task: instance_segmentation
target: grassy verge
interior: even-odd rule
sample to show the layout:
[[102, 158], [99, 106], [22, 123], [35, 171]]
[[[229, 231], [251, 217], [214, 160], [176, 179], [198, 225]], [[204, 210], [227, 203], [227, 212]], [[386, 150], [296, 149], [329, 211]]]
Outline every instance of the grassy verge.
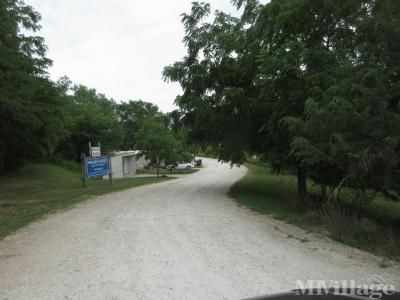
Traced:
[[[184, 174], [191, 174], [196, 172], [200, 170], [198, 168], [184, 169], [176, 169], [171, 171], [168, 169], [159, 168], [159, 174], [161, 175], [165, 175]], [[155, 168], [150, 168], [148, 169], [144, 169], [138, 170], [137, 174], [157, 174], [157, 169]]]
[[86, 200], [91, 197], [125, 189], [167, 180], [171, 178], [140, 178], [115, 180], [115, 186], [110, 186], [107, 180], [95, 179], [90, 180], [87, 189], [81, 189], [80, 172], [79, 167], [63, 167], [55, 165], [43, 164], [35, 164], [23, 167], [9, 174], [0, 177], [0, 239], [21, 227], [49, 213], [66, 208], [76, 203]]
[[[400, 261], [400, 245], [398, 238], [399, 230], [394, 226], [389, 226], [386, 224], [375, 222], [371, 215], [367, 215], [369, 207], [366, 208], [366, 213], [351, 217], [347, 216], [340, 228], [331, 228], [326, 225], [326, 220], [320, 205], [316, 205], [316, 202], [306, 203], [300, 210], [298, 205], [296, 176], [290, 175], [274, 175], [268, 167], [254, 164], [246, 164], [249, 169], [248, 174], [232, 186], [229, 194], [241, 205], [245, 205], [253, 210], [263, 214], [268, 214], [276, 218], [301, 227], [307, 230], [327, 231], [330, 237], [342, 243], [396, 260]], [[312, 184], [310, 182], [309, 187], [313, 196], [317, 196], [318, 190], [312, 188]], [[373, 200], [369, 205], [377, 205]], [[400, 203], [391, 204], [400, 207]]]
[[230, 194], [233, 198], [237, 200], [239, 204], [247, 206], [253, 210], [264, 214], [268, 214], [278, 219], [303, 227], [309, 225], [303, 220], [303, 216], [299, 214], [296, 207], [297, 197], [297, 189], [295, 176], [289, 175], [274, 175], [268, 167], [261, 166], [253, 164], [245, 164], [249, 169], [248, 174], [231, 187]]

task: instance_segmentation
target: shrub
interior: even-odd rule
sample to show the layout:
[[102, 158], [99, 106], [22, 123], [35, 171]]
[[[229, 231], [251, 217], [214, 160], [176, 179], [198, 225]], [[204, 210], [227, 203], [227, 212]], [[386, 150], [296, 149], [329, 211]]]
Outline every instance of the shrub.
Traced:
[[209, 146], [205, 149], [204, 154], [205, 156], [210, 157], [215, 157], [216, 155], [215, 151], [214, 150], [211, 146]]
[[368, 214], [379, 222], [381, 223], [395, 225], [400, 226], [400, 202], [396, 202], [385, 198], [381, 195], [376, 196], [371, 202], [368, 207]]

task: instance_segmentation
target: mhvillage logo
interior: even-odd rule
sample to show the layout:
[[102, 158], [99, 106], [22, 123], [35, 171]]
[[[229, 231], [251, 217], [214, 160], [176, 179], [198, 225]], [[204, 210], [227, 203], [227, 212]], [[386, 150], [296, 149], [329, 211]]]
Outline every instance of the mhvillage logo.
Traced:
[[380, 299], [384, 295], [392, 295], [395, 293], [396, 289], [394, 281], [386, 274], [376, 274], [372, 275], [369, 275], [363, 278], [359, 281], [353, 280], [296, 280], [296, 295], [317, 295], [340, 294], [364, 296], [373, 299]]

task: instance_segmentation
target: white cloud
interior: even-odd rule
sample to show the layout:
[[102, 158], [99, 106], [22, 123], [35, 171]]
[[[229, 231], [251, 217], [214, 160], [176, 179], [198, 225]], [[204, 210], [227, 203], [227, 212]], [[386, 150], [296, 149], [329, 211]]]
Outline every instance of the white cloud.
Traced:
[[[51, 77], [55, 80], [64, 75], [68, 76], [73, 82], [83, 84], [96, 89], [100, 92], [118, 101], [125, 101], [131, 99], [141, 99], [157, 104], [163, 112], [170, 111], [174, 108], [173, 102], [175, 98], [181, 91], [179, 84], [164, 83], [161, 74], [163, 67], [182, 58], [186, 52], [182, 43], [183, 33], [183, 27], [180, 22], [182, 13], [190, 11], [191, 1], [183, 0], [148, 1], [130, 0], [84, 0], [25, 0], [42, 14], [42, 28], [40, 35], [44, 36], [49, 47], [48, 57], [53, 60], [53, 66], [50, 70]], [[235, 12], [229, 0], [211, 0], [212, 9]]]

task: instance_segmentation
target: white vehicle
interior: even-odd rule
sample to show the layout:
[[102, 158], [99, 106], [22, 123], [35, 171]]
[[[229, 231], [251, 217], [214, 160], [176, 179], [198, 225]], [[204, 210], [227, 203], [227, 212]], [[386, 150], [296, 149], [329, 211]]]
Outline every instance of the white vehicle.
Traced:
[[169, 169], [185, 169], [187, 170], [192, 168], [192, 164], [189, 162], [178, 162], [174, 164], [168, 166]]

